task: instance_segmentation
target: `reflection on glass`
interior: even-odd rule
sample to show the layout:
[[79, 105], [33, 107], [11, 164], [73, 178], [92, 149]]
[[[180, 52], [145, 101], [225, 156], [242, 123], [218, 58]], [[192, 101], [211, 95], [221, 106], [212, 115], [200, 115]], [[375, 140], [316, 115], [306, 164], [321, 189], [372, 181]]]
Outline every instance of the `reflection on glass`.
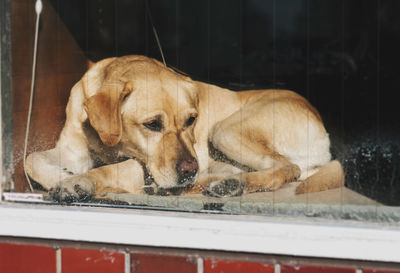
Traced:
[[[146, 10], [146, 1], [80, 1], [46, 0], [40, 29], [35, 94], [26, 167], [36, 191], [44, 194], [46, 200], [99, 204], [132, 205], [194, 211], [210, 210], [236, 214], [301, 215], [376, 220], [395, 215], [399, 201], [399, 111], [393, 96], [398, 84], [397, 67], [400, 21], [394, 12], [399, 3], [367, 0], [361, 7], [356, 1], [276, 1], [152, 1]], [[31, 49], [25, 42], [27, 37], [34, 38], [34, 21], [31, 6], [13, 1], [11, 17], [13, 109], [9, 116], [13, 121], [13, 151], [14, 185], [6, 187], [5, 191], [29, 192], [23, 172], [23, 138], [28, 107], [28, 88], [30, 81]], [[164, 53], [168, 69], [161, 61], [160, 49]], [[20, 24], [22, 15], [27, 23]], [[158, 42], [154, 35], [154, 28], [158, 34]]]

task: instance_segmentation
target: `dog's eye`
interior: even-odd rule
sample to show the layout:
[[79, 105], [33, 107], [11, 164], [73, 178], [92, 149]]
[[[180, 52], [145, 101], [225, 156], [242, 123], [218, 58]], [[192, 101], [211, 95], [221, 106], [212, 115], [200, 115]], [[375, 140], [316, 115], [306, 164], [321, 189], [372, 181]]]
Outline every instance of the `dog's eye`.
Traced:
[[143, 123], [144, 126], [149, 129], [153, 131], [161, 131], [162, 129], [162, 124], [161, 120], [157, 119], [155, 120], [153, 120], [149, 122]]
[[189, 127], [190, 126], [195, 122], [196, 118], [196, 116], [191, 116], [185, 123], [185, 127]]

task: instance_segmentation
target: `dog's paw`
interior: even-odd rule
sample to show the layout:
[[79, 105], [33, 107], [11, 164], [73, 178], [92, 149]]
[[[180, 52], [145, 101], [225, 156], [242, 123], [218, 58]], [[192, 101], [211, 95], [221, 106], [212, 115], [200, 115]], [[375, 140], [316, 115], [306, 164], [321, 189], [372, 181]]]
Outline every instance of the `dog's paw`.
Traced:
[[59, 183], [56, 187], [49, 190], [50, 197], [54, 200], [64, 203], [68, 203], [82, 201], [86, 201], [90, 200], [94, 193], [94, 183], [88, 177], [83, 175], [79, 175], [65, 179], [59, 182]]
[[208, 196], [215, 197], [230, 197], [239, 196], [243, 194], [244, 190], [244, 184], [242, 184], [239, 180], [230, 178], [232, 179], [227, 179], [210, 183], [209, 187], [203, 194]]

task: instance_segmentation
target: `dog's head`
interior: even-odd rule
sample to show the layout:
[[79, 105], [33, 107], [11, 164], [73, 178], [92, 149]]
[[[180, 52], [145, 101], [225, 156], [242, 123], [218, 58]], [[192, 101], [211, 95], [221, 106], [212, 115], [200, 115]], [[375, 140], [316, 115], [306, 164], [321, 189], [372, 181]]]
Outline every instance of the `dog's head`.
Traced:
[[133, 157], [143, 162], [158, 187], [166, 189], [186, 186], [195, 181], [198, 171], [197, 157], [193, 146], [195, 142], [194, 133], [194, 127], [197, 117], [197, 96], [195, 90], [195, 85], [190, 78], [181, 75], [165, 67], [160, 63], [152, 59], [135, 56], [129, 56], [115, 59], [103, 67], [102, 77], [95, 84], [98, 90], [93, 94], [88, 94], [88, 98], [84, 104], [90, 122], [104, 144], [111, 147], [119, 143], [124, 156]]

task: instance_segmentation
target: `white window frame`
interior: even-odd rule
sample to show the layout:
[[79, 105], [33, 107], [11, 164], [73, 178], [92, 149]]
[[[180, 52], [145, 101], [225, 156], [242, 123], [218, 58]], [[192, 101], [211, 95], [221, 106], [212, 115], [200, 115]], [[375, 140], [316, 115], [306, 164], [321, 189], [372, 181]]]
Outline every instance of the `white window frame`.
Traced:
[[24, 237], [35, 238], [105, 243], [160, 247], [188, 248], [192, 249], [228, 251], [324, 258], [332, 258], [389, 262], [400, 262], [400, 227], [398, 223], [388, 224], [369, 223], [363, 222], [326, 220], [322, 219], [290, 218], [258, 216], [225, 215], [113, 208], [95, 207], [75, 207], [55, 206], [39, 204], [26, 204], [8, 203], [2, 202], [0, 206], [0, 236]]

